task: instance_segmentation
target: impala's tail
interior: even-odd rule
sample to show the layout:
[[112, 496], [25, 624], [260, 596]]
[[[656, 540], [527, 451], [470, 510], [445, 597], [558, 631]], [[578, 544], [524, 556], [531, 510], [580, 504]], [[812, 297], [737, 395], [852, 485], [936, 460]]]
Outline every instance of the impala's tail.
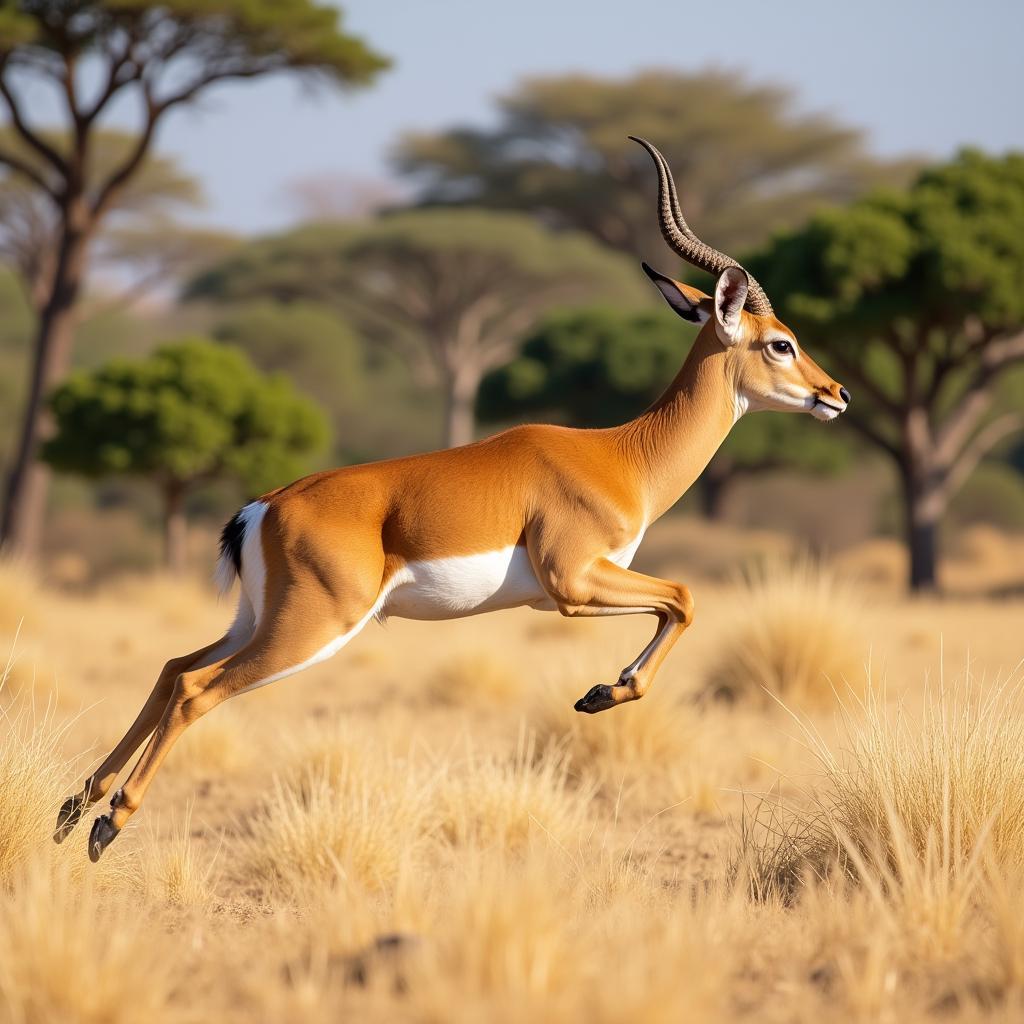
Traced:
[[220, 552], [215, 574], [216, 581], [222, 594], [227, 592], [237, 576], [241, 581], [243, 593], [249, 600], [258, 618], [263, 604], [263, 591], [266, 572], [261, 539], [261, 525], [268, 506], [263, 500], [256, 500], [243, 507], [225, 524], [220, 537]]

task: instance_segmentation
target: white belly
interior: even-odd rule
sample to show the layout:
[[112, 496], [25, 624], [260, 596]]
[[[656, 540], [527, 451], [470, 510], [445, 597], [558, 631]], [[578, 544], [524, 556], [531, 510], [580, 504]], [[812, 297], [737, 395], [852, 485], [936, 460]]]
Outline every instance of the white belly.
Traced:
[[533, 572], [525, 546], [511, 546], [497, 551], [426, 561], [411, 562], [399, 572], [382, 609], [382, 614], [414, 619], [448, 619], [494, 610], [544, 602], [548, 598]]
[[[545, 610], [555, 610], [555, 605], [535, 576], [525, 546], [516, 545], [490, 552], [426, 561], [411, 562], [401, 570], [392, 581], [379, 613], [384, 616], [431, 620], [454, 618], [518, 606], [528, 606]], [[629, 545], [608, 555], [609, 559], [623, 566], [628, 566], [642, 538], [642, 531]]]

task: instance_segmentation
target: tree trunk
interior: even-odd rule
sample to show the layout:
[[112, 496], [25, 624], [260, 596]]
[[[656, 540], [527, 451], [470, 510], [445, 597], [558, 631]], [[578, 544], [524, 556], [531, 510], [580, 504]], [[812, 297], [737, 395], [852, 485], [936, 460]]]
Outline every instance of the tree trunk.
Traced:
[[481, 377], [475, 366], [462, 365], [444, 375], [445, 397], [444, 445], [449, 448], [471, 443], [475, 438], [475, 404]]
[[724, 516], [725, 499], [734, 477], [734, 468], [730, 460], [726, 460], [716, 457], [709, 464], [700, 478], [699, 493], [702, 512], [707, 519], [716, 522], [721, 522]]
[[912, 516], [907, 528], [907, 540], [910, 559], [910, 589], [915, 592], [931, 592], [937, 590], [937, 523], [926, 519], [917, 518]]
[[167, 483], [164, 490], [164, 567], [170, 572], [176, 575], [182, 574], [186, 566], [186, 548], [187, 526], [184, 509], [185, 486], [178, 481]]
[[914, 593], [932, 592], [938, 589], [938, 527], [944, 510], [937, 486], [925, 479], [922, 473], [904, 468], [903, 482], [905, 513], [905, 535], [909, 559], [909, 588]]
[[68, 227], [63, 237], [52, 289], [48, 300], [41, 310], [34, 340], [28, 393], [23, 411], [17, 444], [7, 480], [0, 531], [0, 546], [5, 552], [31, 559], [37, 555], [41, 541], [50, 474], [48, 468], [36, 460], [38, 447], [49, 431], [50, 421], [46, 401], [49, 392], [66, 374], [69, 369], [75, 329], [75, 308], [83, 275], [87, 237], [84, 229]]

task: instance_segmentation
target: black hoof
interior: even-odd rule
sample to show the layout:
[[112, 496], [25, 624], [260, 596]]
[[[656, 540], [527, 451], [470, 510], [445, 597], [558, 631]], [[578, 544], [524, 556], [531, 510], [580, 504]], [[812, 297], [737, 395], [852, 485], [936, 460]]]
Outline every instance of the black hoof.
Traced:
[[60, 809], [53, 838], [56, 843], [60, 844], [73, 830], [81, 819], [84, 809], [84, 800], [79, 796], [73, 796], [65, 800]]
[[577, 712], [593, 714], [609, 709], [617, 705], [612, 695], [612, 687], [602, 684], [591, 687], [591, 690], [575, 703], [574, 708]]
[[89, 858], [94, 864], [98, 861], [103, 852], [116, 836], [119, 830], [115, 828], [109, 815], [101, 815], [94, 821], [89, 840]]

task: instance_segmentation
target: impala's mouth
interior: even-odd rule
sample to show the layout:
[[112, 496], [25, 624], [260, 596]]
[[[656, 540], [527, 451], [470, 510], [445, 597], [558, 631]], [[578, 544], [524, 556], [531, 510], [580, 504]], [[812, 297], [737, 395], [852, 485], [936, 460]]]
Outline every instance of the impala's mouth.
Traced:
[[823, 421], [830, 421], [835, 419], [845, 411], [846, 405], [841, 406], [835, 405], [816, 397], [814, 403], [811, 409], [812, 415]]

